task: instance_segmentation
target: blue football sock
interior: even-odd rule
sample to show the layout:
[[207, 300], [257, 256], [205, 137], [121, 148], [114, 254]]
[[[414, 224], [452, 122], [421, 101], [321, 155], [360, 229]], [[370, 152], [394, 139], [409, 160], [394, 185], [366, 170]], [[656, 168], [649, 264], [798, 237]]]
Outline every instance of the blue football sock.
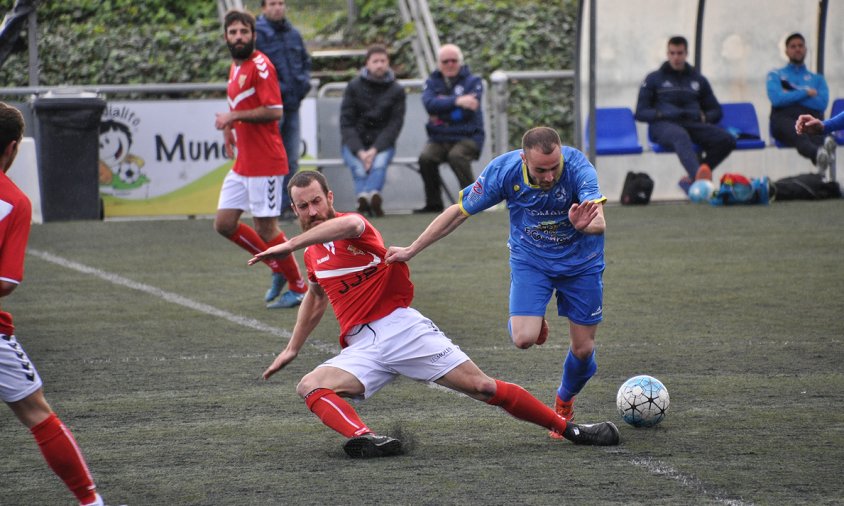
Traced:
[[597, 371], [597, 365], [595, 359], [595, 349], [586, 360], [580, 360], [569, 350], [568, 354], [564, 363], [561, 385], [558, 389], [557, 394], [560, 399], [567, 402], [577, 395], [589, 380]]

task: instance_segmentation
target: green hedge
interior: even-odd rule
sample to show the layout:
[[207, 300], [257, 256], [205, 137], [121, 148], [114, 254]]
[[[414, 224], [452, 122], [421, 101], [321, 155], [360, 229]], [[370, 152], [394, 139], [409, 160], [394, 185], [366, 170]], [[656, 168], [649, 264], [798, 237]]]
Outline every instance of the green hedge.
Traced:
[[[40, 73], [40, 84], [45, 86], [74, 85], [94, 83], [111, 84], [217, 82], [224, 80], [230, 60], [223, 42], [215, 2], [208, 0], [155, 0], [140, 2], [136, 0], [67, 0], [60, 2], [41, 1], [38, 10]], [[545, 2], [539, 0], [507, 1], [457, 0], [428, 0], [442, 41], [460, 45], [472, 70], [488, 79], [493, 70], [538, 70], [569, 69], [573, 67], [576, 0]], [[326, 39], [340, 37], [347, 46], [362, 47], [374, 42], [386, 43], [397, 51], [393, 61], [399, 76], [416, 76], [411, 40], [415, 32], [413, 27], [402, 23], [396, 0], [358, 0], [358, 20], [350, 30], [344, 12], [334, 5], [322, 18], [330, 24], [320, 28], [320, 35]], [[519, 146], [521, 133], [529, 127], [541, 124], [556, 127], [566, 140], [572, 137], [573, 85], [569, 82], [537, 81], [512, 83], [510, 87], [510, 146]], [[25, 50], [12, 54], [0, 70], [0, 82], [9, 87], [28, 86], [28, 56]], [[327, 7], [324, 2], [292, 0], [294, 12], [306, 10], [311, 14]], [[0, 5], [6, 11], [12, 7], [13, 1], [3, 0]], [[316, 70], [331, 63], [315, 60]], [[342, 77], [349, 78], [356, 69], [350, 68]], [[359, 63], [345, 62], [340, 64], [355, 68]]]

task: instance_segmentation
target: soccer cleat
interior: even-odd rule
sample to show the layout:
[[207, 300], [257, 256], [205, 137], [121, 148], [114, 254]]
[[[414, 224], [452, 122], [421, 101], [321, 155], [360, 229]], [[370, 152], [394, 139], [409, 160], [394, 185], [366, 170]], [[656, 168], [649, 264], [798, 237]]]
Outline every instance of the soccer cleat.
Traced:
[[549, 328], [547, 322], [545, 318], [543, 318], [539, 335], [536, 342], [536, 345], [541, 345], [545, 343], [549, 335]]
[[372, 212], [375, 217], [384, 217], [384, 212], [382, 206], [383, 200], [379, 193], [374, 193], [371, 199], [371, 208]]
[[437, 213], [441, 213], [444, 209], [442, 205], [433, 205], [427, 204], [422, 208], [412, 210], [414, 214]]
[[569, 424], [566, 428], [564, 436], [567, 439], [578, 445], [611, 446], [618, 445], [620, 440], [618, 428], [611, 422], [602, 422], [594, 424]]
[[272, 280], [271, 287], [267, 291], [265, 295], [265, 302], [269, 302], [277, 298], [280, 294], [286, 283], [286, 279], [284, 277], [282, 273], [272, 272]]
[[691, 186], [692, 182], [692, 180], [687, 176], [685, 176], [679, 180], [678, 185], [683, 191], [686, 195], [688, 195], [690, 186]]
[[349, 439], [344, 445], [343, 448], [347, 455], [352, 458], [368, 458], [383, 457], [399, 455], [403, 452], [401, 441], [397, 439], [387, 436], [381, 436], [370, 433]]
[[[566, 402], [561, 400], [559, 396], [555, 396], [555, 412], [569, 423], [573, 421], [574, 415], [573, 406], [574, 398], [573, 398]], [[553, 431], [549, 431], [549, 436], [553, 439], [563, 439], [563, 435], [560, 434], [552, 430]]]
[[712, 171], [709, 165], [704, 163], [699, 166], [694, 180], [707, 180], [712, 181]]
[[268, 309], [289, 308], [295, 307], [301, 304], [306, 292], [299, 293], [291, 291], [287, 291], [275, 302], [266, 306]]

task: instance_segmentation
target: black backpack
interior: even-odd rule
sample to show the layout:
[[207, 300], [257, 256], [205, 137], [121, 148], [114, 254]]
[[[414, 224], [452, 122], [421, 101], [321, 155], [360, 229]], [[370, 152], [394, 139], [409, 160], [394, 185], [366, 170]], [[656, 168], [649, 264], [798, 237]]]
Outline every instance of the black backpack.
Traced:
[[629, 171], [626, 176], [620, 200], [623, 205], [644, 205], [649, 203], [654, 186], [654, 182], [647, 173], [636, 173]]
[[833, 181], [831, 182], [824, 181], [823, 176], [815, 173], [807, 173], [781, 179], [773, 183], [775, 190], [775, 198], [777, 201], [794, 200], [814, 200], [834, 198], [841, 198], [842, 194], [841, 189], [838, 183]]

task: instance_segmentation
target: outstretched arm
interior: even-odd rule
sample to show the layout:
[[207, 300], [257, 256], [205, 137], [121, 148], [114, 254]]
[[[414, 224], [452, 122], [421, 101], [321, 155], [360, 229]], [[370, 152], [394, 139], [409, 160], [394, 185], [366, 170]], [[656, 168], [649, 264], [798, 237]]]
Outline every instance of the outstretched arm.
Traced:
[[388, 249], [385, 259], [387, 263], [396, 262], [407, 262], [426, 247], [449, 234], [465, 221], [469, 217], [461, 209], [458, 204], [453, 204], [435, 218], [417, 239], [408, 247], [398, 247], [392, 246]]
[[605, 232], [606, 226], [602, 203], [597, 203], [594, 201], [590, 200], [580, 204], [574, 202], [569, 211], [569, 219], [573, 227], [584, 234], [595, 235], [601, 234]]
[[365, 224], [362, 218], [356, 214], [350, 214], [336, 218], [330, 219], [294, 237], [283, 243], [273, 246], [262, 252], [257, 254], [248, 261], [248, 265], [252, 265], [266, 258], [284, 258], [295, 251], [311, 245], [342, 239], [359, 237], [364, 232]]
[[328, 305], [328, 299], [323, 289], [317, 284], [311, 284], [298, 310], [296, 323], [293, 330], [292, 335], [286, 347], [263, 373], [263, 379], [267, 379], [293, 361], [312, 332], [316, 328]]

